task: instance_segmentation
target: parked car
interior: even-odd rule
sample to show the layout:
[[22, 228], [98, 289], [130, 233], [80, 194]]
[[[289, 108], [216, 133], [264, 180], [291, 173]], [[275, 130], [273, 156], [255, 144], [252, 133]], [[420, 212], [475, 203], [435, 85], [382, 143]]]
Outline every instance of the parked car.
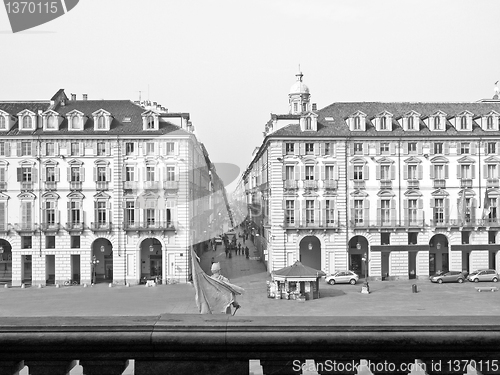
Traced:
[[459, 271], [449, 271], [447, 272], [442, 272], [438, 274], [431, 276], [430, 279], [433, 282], [439, 283], [440, 284], [444, 282], [455, 282], [462, 283], [466, 280], [466, 276], [463, 272]]
[[359, 277], [357, 274], [352, 271], [338, 271], [334, 273], [326, 276], [325, 280], [328, 284], [332, 285], [338, 283], [349, 283], [353, 286], [358, 281]]
[[487, 281], [497, 282], [499, 279], [499, 274], [493, 269], [481, 269], [473, 272], [468, 275], [467, 279], [472, 282]]

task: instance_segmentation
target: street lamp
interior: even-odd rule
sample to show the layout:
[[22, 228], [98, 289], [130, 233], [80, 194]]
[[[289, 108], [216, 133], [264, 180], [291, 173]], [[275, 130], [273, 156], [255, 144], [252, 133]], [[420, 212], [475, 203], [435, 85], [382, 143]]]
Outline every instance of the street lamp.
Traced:
[[100, 250], [103, 254], [105, 251], [105, 246], [103, 245], [100, 246]]
[[313, 248], [313, 246], [311, 242], [310, 241], [308, 245], [308, 249], [310, 252]]
[[[95, 284], [96, 278], [96, 267], [99, 262], [99, 261], [94, 254], [90, 263], [92, 267], [92, 284]], [[103, 247], [104, 246], [100, 247], [103, 248]]]
[[2, 245], [0, 245], [0, 253], [3, 253], [4, 251], [4, 249]]
[[152, 252], [154, 251], [154, 247], [152, 243], [149, 247], [149, 251]]

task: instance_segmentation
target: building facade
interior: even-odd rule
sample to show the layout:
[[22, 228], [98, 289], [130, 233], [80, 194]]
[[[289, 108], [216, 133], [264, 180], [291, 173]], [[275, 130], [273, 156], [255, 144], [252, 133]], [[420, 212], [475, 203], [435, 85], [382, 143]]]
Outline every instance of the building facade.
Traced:
[[188, 281], [190, 268], [190, 248], [208, 239], [212, 233], [201, 234], [192, 229], [201, 228], [216, 200], [211, 197], [213, 181], [219, 181], [207, 162], [208, 153], [195, 137], [188, 113], [171, 113], [156, 103], [121, 100], [89, 100], [85, 94], [80, 101], [73, 94], [69, 100], [63, 90], [59, 90], [49, 101], [0, 102], [0, 279], [15, 286], [27, 283], [46, 285], [72, 280], [86, 283], [103, 281], [119, 284], [136, 284], [149, 278], [161, 279], [163, 283]]
[[498, 212], [499, 202], [500, 141], [498, 88], [493, 99], [467, 103], [384, 103], [380, 102], [334, 103], [320, 110], [310, 103], [309, 89], [302, 81], [301, 73], [289, 93], [289, 114], [273, 115], [265, 127], [263, 143], [255, 153], [240, 183], [241, 199], [247, 203], [254, 230], [259, 234], [260, 245], [269, 271], [293, 264], [295, 260], [326, 272], [349, 269], [356, 271], [363, 277], [403, 279], [425, 277], [439, 270], [474, 270], [480, 268], [500, 268], [500, 245]]

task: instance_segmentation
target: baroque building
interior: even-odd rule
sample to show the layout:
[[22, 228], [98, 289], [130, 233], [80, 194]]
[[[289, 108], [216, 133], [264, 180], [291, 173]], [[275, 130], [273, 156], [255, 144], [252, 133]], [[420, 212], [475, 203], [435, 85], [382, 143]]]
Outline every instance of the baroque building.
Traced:
[[134, 102], [126, 100], [88, 100], [87, 94], [79, 101], [73, 93], [70, 100], [61, 89], [48, 101], [0, 102], [0, 279], [18, 287], [21, 283], [46, 284], [61, 283], [69, 279], [85, 283], [104, 281], [119, 284], [136, 284], [149, 278], [161, 279], [163, 283], [188, 281], [190, 269], [189, 258], [191, 245], [199, 252], [199, 246], [221, 230], [214, 213], [224, 211], [224, 187], [209, 159], [206, 149], [195, 137], [188, 113], [171, 113], [155, 102]]
[[326, 272], [350, 269], [364, 277], [402, 279], [425, 277], [439, 270], [474, 270], [480, 268], [500, 268], [499, 174], [500, 168], [500, 104], [497, 87], [494, 99], [460, 103], [402, 103], [386, 102], [334, 103], [320, 110], [310, 103], [310, 93], [300, 72], [289, 93], [289, 114], [273, 115], [265, 126], [264, 141], [254, 153], [238, 187], [239, 196], [247, 205], [258, 247], [269, 271], [293, 264], [297, 260]]

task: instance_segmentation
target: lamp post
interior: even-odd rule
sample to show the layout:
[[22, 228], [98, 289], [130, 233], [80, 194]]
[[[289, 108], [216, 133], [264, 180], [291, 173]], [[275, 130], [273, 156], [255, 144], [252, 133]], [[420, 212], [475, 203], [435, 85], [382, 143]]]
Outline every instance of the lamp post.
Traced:
[[369, 261], [367, 253], [365, 252], [362, 259], [365, 263], [365, 280], [362, 286], [362, 288], [361, 293], [368, 294], [369, 294], [369, 286], [367, 278], [368, 271], [368, 267]]
[[96, 278], [96, 267], [99, 262], [99, 261], [94, 254], [90, 263], [91, 263], [92, 268], [91, 273], [92, 271], [92, 284], [95, 284]]

